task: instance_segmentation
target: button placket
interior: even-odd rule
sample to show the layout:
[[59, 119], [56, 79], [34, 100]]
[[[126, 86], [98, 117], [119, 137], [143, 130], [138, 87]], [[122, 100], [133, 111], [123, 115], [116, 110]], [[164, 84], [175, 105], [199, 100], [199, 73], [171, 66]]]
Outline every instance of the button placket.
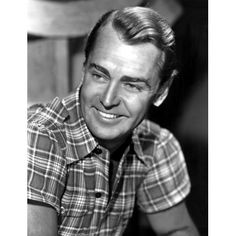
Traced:
[[114, 196], [116, 192], [118, 186], [120, 182], [124, 169], [123, 166], [124, 168], [125, 159], [130, 149], [130, 147], [128, 146], [123, 154], [118, 167], [115, 180], [110, 199], [105, 211], [105, 213], [106, 215], [109, 210], [112, 204], [114, 204]]
[[90, 202], [93, 204], [89, 204], [89, 211], [93, 211], [95, 207], [94, 197], [95, 185], [95, 180], [96, 182], [95, 175], [95, 171], [96, 169], [94, 161], [91, 159], [90, 158], [90, 162], [85, 164], [84, 167], [84, 171], [83, 169], [84, 175], [86, 190], [89, 196]]
[[116, 190], [121, 178], [122, 174], [124, 170], [123, 166], [124, 167], [125, 158], [126, 158], [128, 153], [130, 149], [130, 147], [128, 146], [123, 154], [121, 159], [120, 160], [120, 161], [117, 171], [114, 185], [112, 190], [112, 194], [111, 199], [112, 197], [115, 192], [115, 190]]
[[[103, 207], [106, 208], [108, 199], [108, 197], [106, 193], [107, 192], [109, 191], [109, 185], [108, 181], [107, 181], [109, 177], [109, 173], [108, 168], [109, 168], [108, 163], [109, 157], [109, 153], [106, 149], [100, 148], [99, 146], [93, 151], [94, 155], [94, 159], [96, 168], [95, 175], [95, 197], [99, 203], [100, 205], [101, 203]], [[98, 149], [99, 151], [95, 150]]]

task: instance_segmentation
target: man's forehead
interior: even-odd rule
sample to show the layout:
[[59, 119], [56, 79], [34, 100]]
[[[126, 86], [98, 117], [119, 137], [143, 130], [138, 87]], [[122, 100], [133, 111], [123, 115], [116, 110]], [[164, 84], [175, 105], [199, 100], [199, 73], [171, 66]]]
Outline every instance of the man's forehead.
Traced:
[[130, 53], [130, 57], [132, 60], [132, 54], [134, 58], [140, 51], [143, 51], [143, 53], [149, 53], [150, 55], [150, 59], [152, 59], [154, 54], [156, 59], [158, 59], [161, 55], [163, 50], [158, 49], [155, 45], [150, 42], [147, 42], [132, 44], [124, 40], [121, 36], [121, 34], [114, 29], [111, 24], [109, 24], [105, 26], [104, 27], [98, 35], [93, 50], [91, 53], [92, 54], [95, 50], [96, 52], [101, 50], [108, 54], [116, 54], [125, 57], [129, 56], [128, 54]]
[[[164, 61], [164, 52], [159, 48], [157, 46], [150, 42], [130, 43], [123, 38], [125, 37], [122, 37], [121, 33], [116, 30], [112, 25], [111, 22], [110, 22], [101, 28], [98, 34], [94, 45], [93, 50], [103, 50], [107, 48], [109, 46], [117, 46], [117, 42], [121, 43], [122, 45], [123, 46], [119, 48], [119, 54], [124, 56], [128, 54], [130, 48], [133, 48], [133, 53], [135, 52], [135, 48], [143, 47], [143, 50], [150, 48], [151, 48], [150, 53], [150, 55], [155, 55], [156, 53], [156, 60], [160, 62], [156, 64], [162, 64], [162, 61]], [[113, 47], [113, 51], [117, 51], [118, 52], [117, 48]]]

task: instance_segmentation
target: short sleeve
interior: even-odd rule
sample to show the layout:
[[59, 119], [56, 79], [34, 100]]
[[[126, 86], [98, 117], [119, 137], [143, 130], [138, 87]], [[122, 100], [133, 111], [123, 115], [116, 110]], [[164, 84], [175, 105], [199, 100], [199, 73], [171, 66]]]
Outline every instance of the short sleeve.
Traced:
[[138, 190], [137, 197], [137, 203], [141, 210], [146, 213], [153, 213], [167, 209], [177, 204], [183, 200], [187, 196], [190, 191], [190, 182], [188, 173], [186, 165], [182, 151], [178, 142], [171, 133], [169, 133], [164, 140], [154, 148], [154, 155], [151, 160], [149, 169], [147, 174], [143, 181]]
[[27, 195], [28, 199], [46, 203], [52, 206], [59, 214], [60, 210], [60, 201], [62, 194], [64, 190], [66, 174], [66, 161], [63, 156], [57, 141], [51, 132], [45, 128], [35, 124], [32, 124], [28, 126], [28, 166], [27, 181], [28, 179], [27, 191]]

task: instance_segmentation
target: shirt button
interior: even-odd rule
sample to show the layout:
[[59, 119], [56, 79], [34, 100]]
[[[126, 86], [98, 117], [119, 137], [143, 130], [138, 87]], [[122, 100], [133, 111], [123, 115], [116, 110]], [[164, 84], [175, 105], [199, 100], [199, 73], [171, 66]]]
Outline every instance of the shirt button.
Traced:
[[100, 193], [102, 192], [96, 192], [95, 195], [96, 198], [100, 198], [102, 194]]
[[103, 151], [99, 148], [96, 148], [94, 151], [95, 154], [101, 154], [102, 152]]

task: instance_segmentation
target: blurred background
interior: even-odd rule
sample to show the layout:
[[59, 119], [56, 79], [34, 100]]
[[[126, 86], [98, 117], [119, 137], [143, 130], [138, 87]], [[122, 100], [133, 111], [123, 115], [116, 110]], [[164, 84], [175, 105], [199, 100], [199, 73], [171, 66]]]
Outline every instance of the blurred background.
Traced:
[[[82, 66], [84, 59], [84, 48], [86, 37], [91, 28], [102, 14], [111, 9], [127, 6], [147, 6], [156, 10], [167, 20], [174, 30], [176, 37], [176, 48], [179, 70], [179, 76], [174, 80], [167, 99], [159, 108], [151, 107], [149, 114], [149, 119], [172, 131], [181, 144], [187, 164], [192, 184], [192, 190], [186, 201], [190, 213], [202, 236], [208, 235], [208, 0], [202, 0], [106, 0], [28, 0], [28, 106], [37, 103], [45, 103], [57, 96], [61, 98], [67, 95], [77, 87], [81, 78]], [[144, 215], [136, 207], [133, 217], [124, 235], [154, 235]]]

